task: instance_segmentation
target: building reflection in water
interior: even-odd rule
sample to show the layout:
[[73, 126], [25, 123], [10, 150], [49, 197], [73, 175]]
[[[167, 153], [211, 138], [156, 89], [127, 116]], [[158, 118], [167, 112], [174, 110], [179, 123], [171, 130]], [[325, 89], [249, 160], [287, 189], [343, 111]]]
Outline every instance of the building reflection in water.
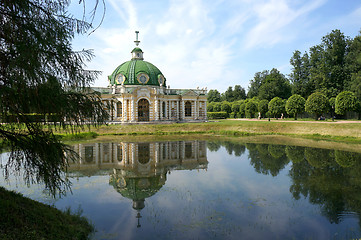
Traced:
[[207, 157], [206, 141], [174, 141], [172, 142], [142, 142], [94, 143], [78, 144], [73, 146], [74, 150], [78, 153], [80, 157], [79, 161], [75, 163], [71, 163], [68, 169], [72, 176], [87, 175], [93, 175], [110, 174], [109, 183], [124, 197], [131, 199], [133, 202], [133, 209], [137, 210], [138, 227], [140, 227], [139, 219], [141, 218], [140, 212], [145, 206], [145, 199], [150, 197], [157, 193], [165, 183], [167, 178], [167, 174], [175, 170], [207, 169], [208, 164]]

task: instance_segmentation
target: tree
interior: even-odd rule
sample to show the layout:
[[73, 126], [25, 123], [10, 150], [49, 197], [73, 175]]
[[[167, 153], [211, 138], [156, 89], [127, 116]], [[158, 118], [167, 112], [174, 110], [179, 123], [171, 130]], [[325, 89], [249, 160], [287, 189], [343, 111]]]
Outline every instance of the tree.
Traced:
[[[65, 129], [77, 130], [87, 122], [91, 122], [96, 125], [102, 123], [107, 119], [108, 115], [103, 106], [98, 95], [86, 88], [100, 73], [84, 69], [85, 63], [93, 57], [92, 51], [86, 50], [76, 51], [72, 50], [71, 41], [76, 33], [82, 34], [91, 29], [91, 24], [73, 17], [66, 12], [69, 2], [64, 0], [33, 1], [29, 0], [0, 1], [0, 112], [2, 121], [6, 121], [9, 123], [0, 125], [0, 137], [5, 145], [12, 151], [5, 169], [6, 178], [11, 174], [10, 169], [23, 169], [23, 177], [28, 184], [35, 181], [44, 183], [46, 188], [52, 193], [66, 189], [70, 186], [68, 181], [62, 178], [62, 170], [66, 169], [67, 161], [75, 157], [74, 152], [57, 137], [53, 133], [54, 128], [61, 126]], [[33, 121], [34, 115], [47, 120], [47, 128], [43, 126], [44, 121]]]
[[227, 90], [223, 93], [221, 95], [221, 100], [224, 101], [233, 102], [234, 100], [234, 96], [233, 89], [230, 85]]
[[277, 97], [274, 97], [269, 103], [268, 107], [271, 114], [277, 118], [283, 113], [285, 112], [285, 103], [281, 98]]
[[350, 78], [347, 69], [346, 60], [349, 50], [350, 40], [340, 30], [336, 29], [322, 38], [321, 44], [314, 46], [310, 48], [310, 86], [312, 86], [311, 91], [323, 91], [328, 98], [335, 97], [339, 93], [344, 90], [346, 84]]
[[258, 110], [258, 107], [256, 102], [252, 100], [251, 100], [247, 102], [245, 106], [245, 113], [247, 117], [252, 118], [253, 118], [255, 114]]
[[239, 102], [234, 102], [233, 104], [232, 102], [231, 108], [232, 112], [237, 113], [239, 112], [240, 104]]
[[317, 92], [312, 94], [311, 94], [306, 101], [305, 106], [305, 111], [311, 114], [314, 114], [316, 119], [323, 113], [327, 112], [329, 106], [327, 98], [324, 94]]
[[214, 111], [214, 107], [215, 103], [213, 102], [209, 103], [207, 105], [207, 112], [213, 112]]
[[291, 96], [291, 87], [287, 78], [276, 69], [274, 67], [265, 78], [258, 90], [258, 97], [261, 99], [265, 99], [270, 100], [275, 97], [278, 97], [286, 99]]
[[258, 107], [258, 108], [259, 113], [260, 111], [261, 117], [265, 117], [265, 116], [268, 111], [268, 104], [269, 104], [268, 100], [264, 99], [260, 101], [259, 100]]
[[242, 102], [240, 105], [239, 109], [239, 113], [241, 117], [245, 117], [246, 111], [246, 102]]
[[[350, 79], [345, 84], [345, 90], [351, 91], [354, 92], [359, 101], [361, 100], [361, 46], [361, 35], [358, 35], [352, 41], [349, 48], [349, 52], [346, 58], [346, 62], [347, 70], [348, 71], [350, 75]], [[361, 34], [361, 30], [360, 33]]]
[[233, 92], [233, 101], [242, 100], [242, 99], [246, 99], [246, 95], [244, 87], [243, 89], [240, 85], [235, 85]]
[[226, 101], [223, 101], [221, 104], [221, 111], [225, 112], [229, 113], [228, 114], [232, 112], [232, 108], [230, 103]]
[[346, 114], [347, 111], [352, 111], [356, 110], [357, 102], [357, 100], [355, 94], [349, 91], [343, 91], [337, 95], [335, 102], [335, 112], [338, 114], [342, 114], [340, 115]]
[[259, 89], [263, 82], [264, 82], [265, 78], [269, 73], [269, 71], [265, 70], [262, 72], [257, 72], [252, 80], [250, 80], [250, 82], [248, 90], [248, 98], [252, 98], [258, 96], [259, 92]]
[[298, 94], [305, 98], [306, 97], [307, 97], [311, 94], [310, 75], [310, 62], [309, 57], [307, 52], [305, 52], [301, 57], [301, 52], [297, 50], [293, 53], [292, 59], [291, 57], [290, 62], [290, 63], [293, 67], [292, 71], [290, 75], [290, 80], [292, 84], [292, 94]]
[[300, 113], [304, 112], [305, 106], [305, 99], [301, 96], [297, 94], [294, 94], [287, 100], [286, 105], [285, 107], [288, 114], [293, 115], [295, 120], [297, 120], [297, 115]]
[[219, 102], [216, 102], [213, 107], [213, 112], [220, 112], [221, 111], [221, 107], [223, 105]]
[[207, 93], [207, 98], [208, 102], [220, 102], [221, 100], [221, 94], [217, 91], [219, 90], [211, 90], [213, 89], [209, 90], [208, 95]]

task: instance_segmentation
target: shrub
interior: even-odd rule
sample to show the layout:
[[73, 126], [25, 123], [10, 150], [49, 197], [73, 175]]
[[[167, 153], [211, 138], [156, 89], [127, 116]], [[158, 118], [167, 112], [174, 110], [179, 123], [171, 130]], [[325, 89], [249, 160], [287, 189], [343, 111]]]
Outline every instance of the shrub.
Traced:
[[239, 111], [239, 115], [241, 118], [245, 117], [245, 109], [246, 103], [244, 102], [240, 104]]
[[261, 114], [261, 117], [265, 117], [266, 114], [268, 110], [268, 104], [269, 104], [268, 100], [264, 99], [265, 100], [261, 100], [258, 104], [258, 110]]
[[232, 108], [232, 112], [238, 113], [239, 112], [240, 104], [239, 102], [234, 102], [233, 104], [232, 102], [231, 110]]
[[257, 102], [252, 101], [248, 101], [250, 102], [247, 102], [245, 108], [246, 116], [250, 118], [253, 118], [258, 109], [258, 107], [256, 103]]
[[343, 91], [337, 95], [335, 102], [335, 112], [342, 115], [346, 113], [348, 111], [352, 111], [356, 110], [357, 100], [355, 94], [349, 91]]
[[297, 120], [297, 114], [304, 112], [305, 106], [305, 99], [301, 96], [297, 94], [294, 94], [287, 100], [285, 108], [288, 114], [293, 115], [295, 120]]
[[277, 118], [278, 117], [283, 113], [285, 112], [285, 105], [284, 101], [280, 98], [278, 97], [274, 97], [269, 103], [268, 107], [271, 114], [273, 114], [273, 116]]
[[228, 113], [226, 112], [208, 112], [207, 115], [208, 119], [224, 119], [228, 117]]
[[226, 101], [223, 101], [221, 104], [221, 111], [223, 112], [227, 112], [228, 114], [232, 112], [232, 108], [230, 103]]
[[213, 112], [220, 112], [221, 110], [221, 103], [220, 102], [216, 102], [213, 107]]
[[318, 117], [319, 116], [323, 113], [327, 112], [327, 111], [329, 108], [329, 103], [325, 95], [319, 92], [317, 92], [312, 94], [308, 97], [308, 98], [305, 104], [305, 111], [311, 114], [314, 114], [315, 116], [316, 121]]
[[215, 103], [213, 102], [209, 103], [207, 105], [207, 112], [213, 112], [214, 108], [213, 110]]

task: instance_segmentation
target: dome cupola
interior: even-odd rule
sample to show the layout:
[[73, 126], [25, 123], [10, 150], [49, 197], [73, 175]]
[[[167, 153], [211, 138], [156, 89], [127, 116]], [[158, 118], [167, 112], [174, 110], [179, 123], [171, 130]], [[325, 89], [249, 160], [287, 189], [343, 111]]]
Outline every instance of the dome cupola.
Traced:
[[166, 79], [158, 68], [151, 63], [144, 60], [143, 56], [143, 52], [138, 46], [140, 42], [138, 39], [138, 31], [136, 31], [136, 38], [135, 42], [136, 46], [131, 52], [133, 58], [129, 61], [125, 62], [118, 66], [108, 78], [110, 85], [114, 86], [117, 85], [141, 85], [166, 86]]

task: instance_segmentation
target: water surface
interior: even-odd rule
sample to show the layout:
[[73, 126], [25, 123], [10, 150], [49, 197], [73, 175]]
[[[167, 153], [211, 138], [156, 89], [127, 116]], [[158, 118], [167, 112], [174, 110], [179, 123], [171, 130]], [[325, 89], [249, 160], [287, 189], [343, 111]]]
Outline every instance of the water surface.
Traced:
[[8, 185], [1, 179], [1, 184], [11, 189], [15, 189], [36, 200], [54, 205], [61, 210], [70, 206], [73, 211], [81, 209], [84, 215], [94, 224], [97, 231], [94, 235], [93, 239], [334, 239], [353, 239], [360, 238], [361, 189], [361, 154], [353, 152], [281, 145], [194, 140], [188, 141], [85, 143], [72, 146], [81, 158], [78, 163], [71, 164], [68, 175], [73, 183], [72, 193], [60, 199], [52, 199], [45, 194], [40, 187], [27, 188], [20, 183]]

